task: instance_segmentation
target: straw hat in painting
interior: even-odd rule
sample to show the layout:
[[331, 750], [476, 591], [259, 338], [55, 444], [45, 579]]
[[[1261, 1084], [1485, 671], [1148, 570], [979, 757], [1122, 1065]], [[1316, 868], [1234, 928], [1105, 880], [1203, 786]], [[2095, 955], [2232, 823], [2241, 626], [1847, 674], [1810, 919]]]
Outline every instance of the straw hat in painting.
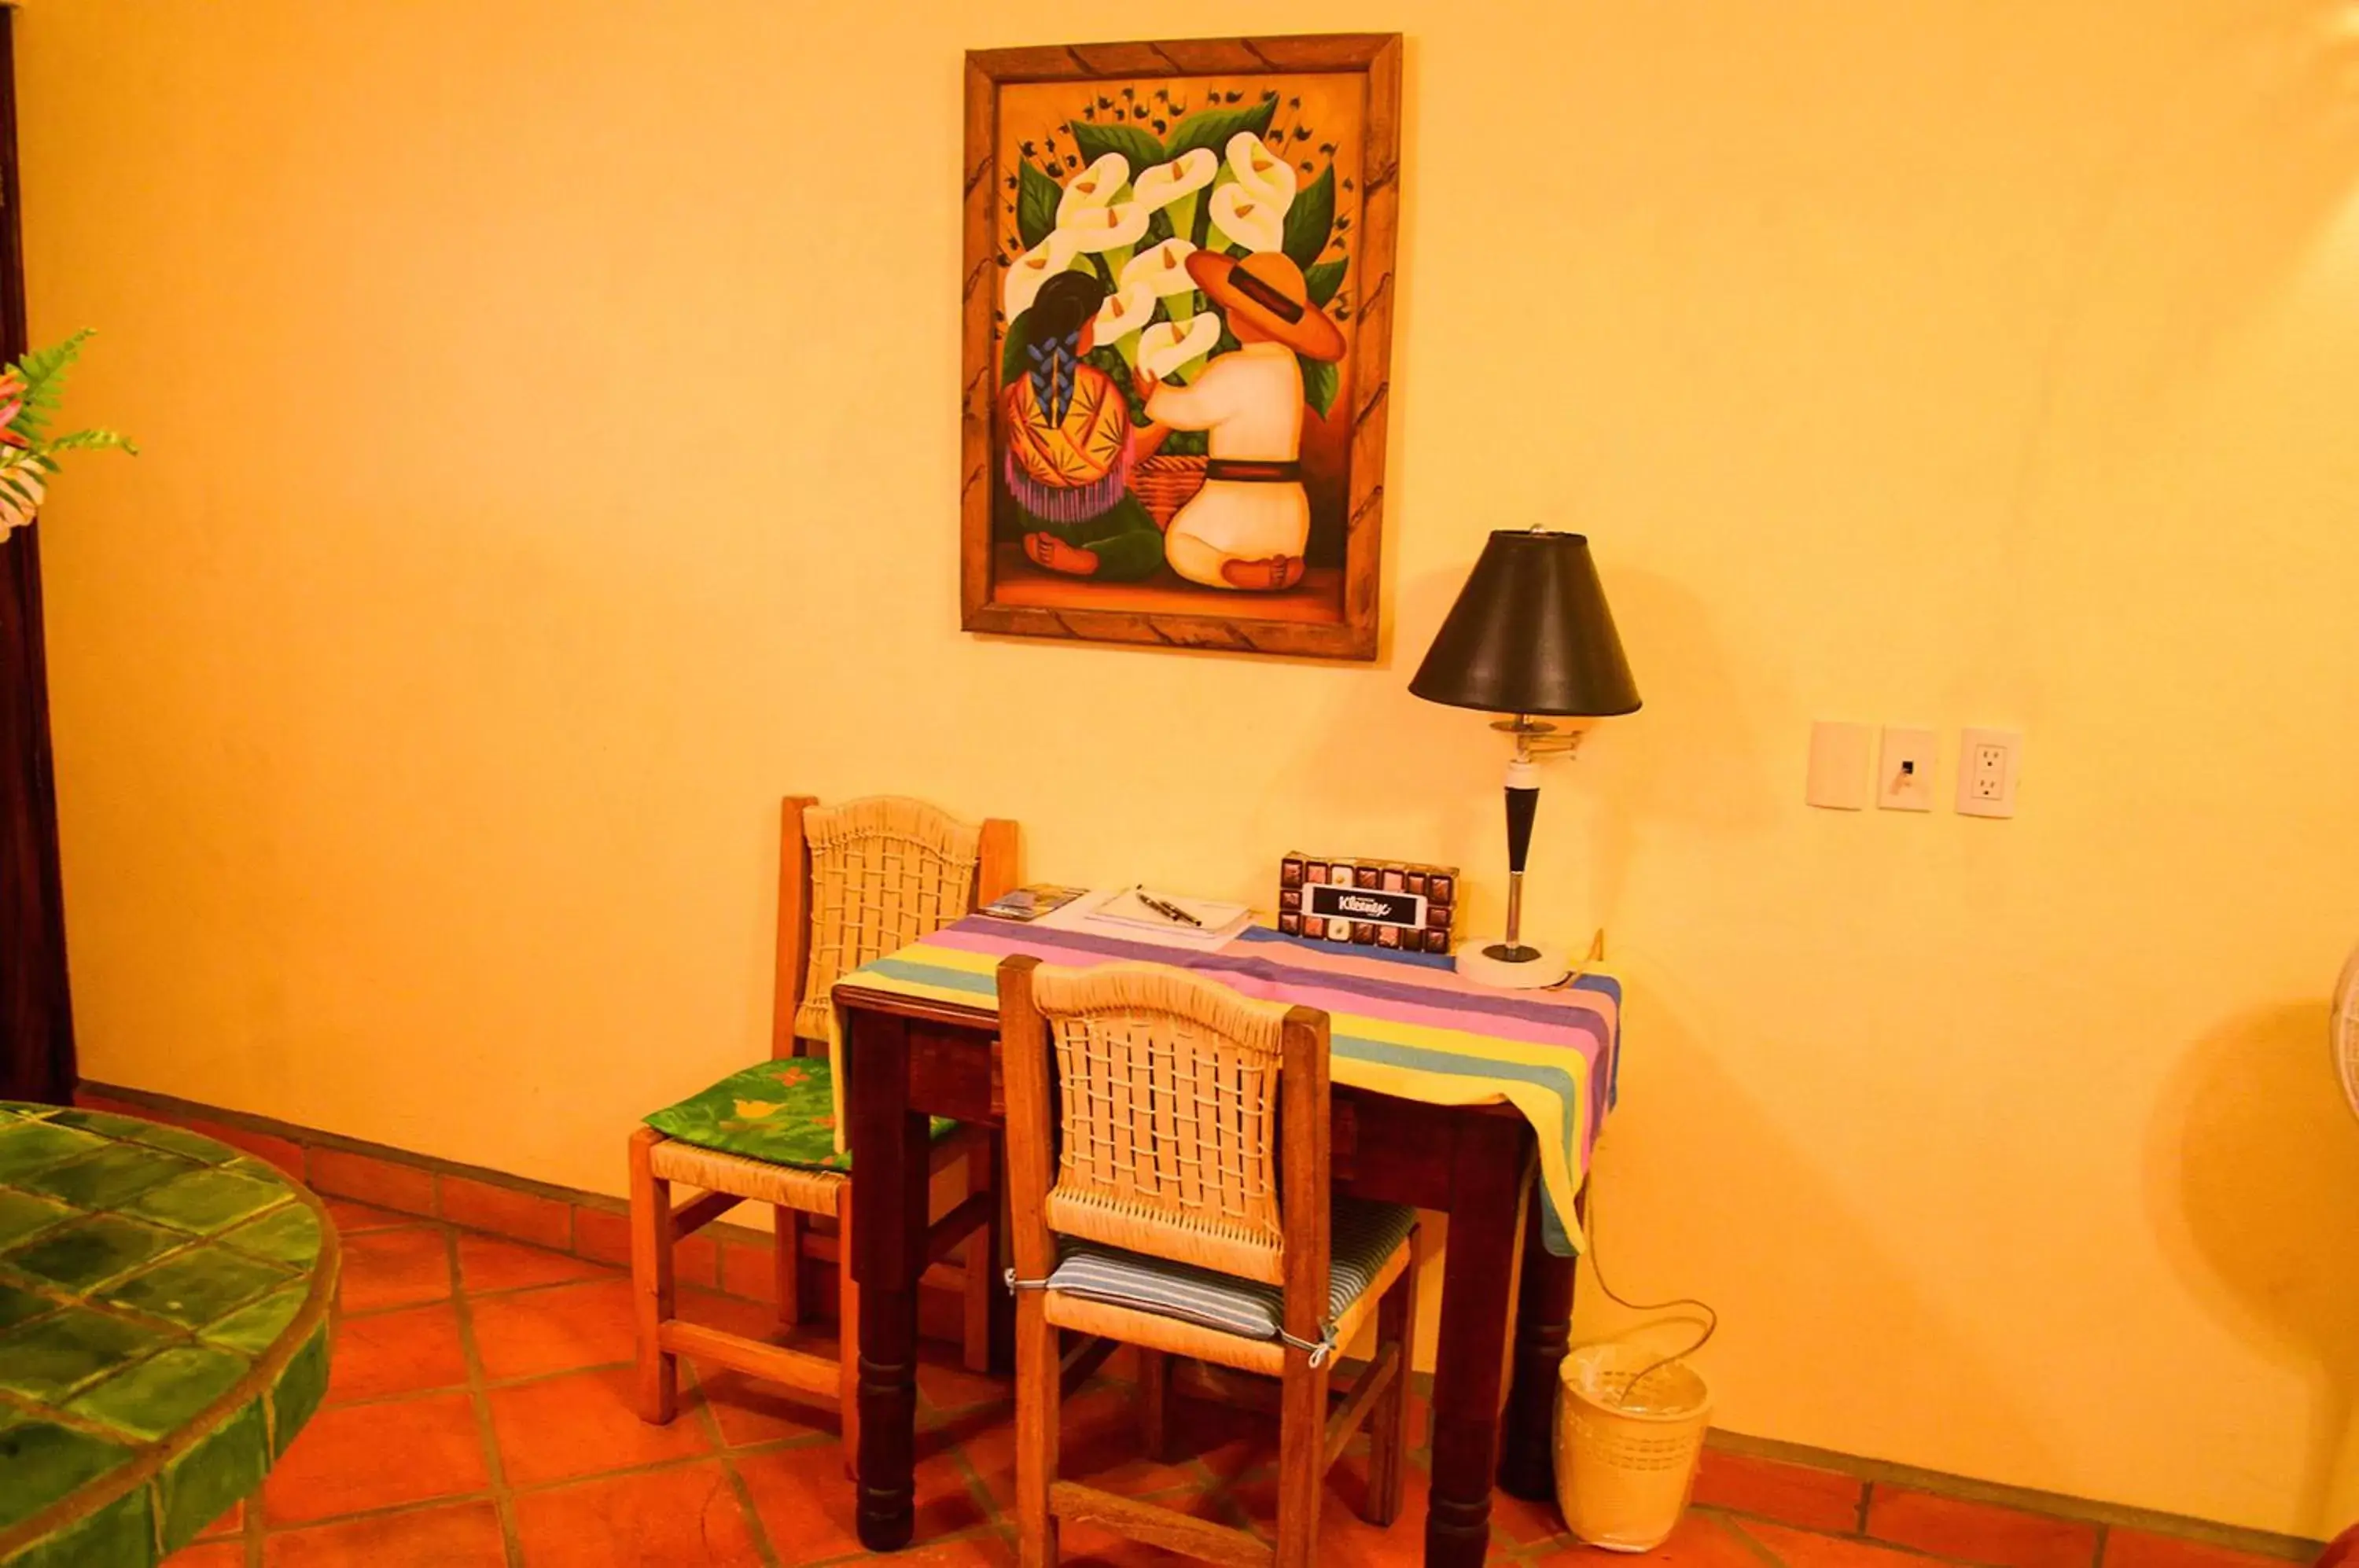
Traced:
[[1339, 361], [1346, 351], [1340, 328], [1323, 310], [1310, 302], [1304, 276], [1295, 262], [1281, 252], [1259, 252], [1239, 259], [1223, 253], [1199, 249], [1186, 256], [1186, 267], [1197, 284], [1232, 322], [1249, 321], [1260, 334], [1315, 361]]

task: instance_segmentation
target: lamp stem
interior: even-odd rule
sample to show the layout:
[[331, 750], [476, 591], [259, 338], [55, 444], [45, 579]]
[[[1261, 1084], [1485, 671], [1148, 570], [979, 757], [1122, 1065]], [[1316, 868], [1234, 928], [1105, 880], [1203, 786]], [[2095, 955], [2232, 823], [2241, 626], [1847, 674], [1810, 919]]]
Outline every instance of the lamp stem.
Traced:
[[1505, 789], [1509, 870], [1506, 930], [1502, 945], [1511, 954], [1521, 955], [1520, 922], [1524, 879], [1538, 800], [1539, 768], [1532, 757], [1526, 739], [1519, 734], [1516, 755], [1507, 765]]

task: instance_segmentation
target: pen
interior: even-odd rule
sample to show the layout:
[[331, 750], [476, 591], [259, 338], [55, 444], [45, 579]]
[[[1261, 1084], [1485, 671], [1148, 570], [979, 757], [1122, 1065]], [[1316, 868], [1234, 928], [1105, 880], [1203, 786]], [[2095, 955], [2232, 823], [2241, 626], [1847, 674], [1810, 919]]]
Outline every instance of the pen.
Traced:
[[1169, 920], [1183, 922], [1193, 927], [1201, 928], [1202, 922], [1185, 909], [1146, 892], [1143, 888], [1135, 889], [1135, 895], [1142, 904]]

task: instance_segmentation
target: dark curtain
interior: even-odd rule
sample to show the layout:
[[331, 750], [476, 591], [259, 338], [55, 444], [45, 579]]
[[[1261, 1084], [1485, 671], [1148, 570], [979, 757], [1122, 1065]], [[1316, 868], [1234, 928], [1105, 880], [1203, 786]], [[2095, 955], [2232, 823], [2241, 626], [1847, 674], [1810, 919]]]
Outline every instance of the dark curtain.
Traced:
[[[16, 530], [0, 549], [0, 1098], [67, 1102], [76, 1080], [65, 955], [57, 819], [49, 724], [37, 527]], [[13, 59], [13, 9], [0, 7], [0, 355], [14, 362], [27, 348]]]

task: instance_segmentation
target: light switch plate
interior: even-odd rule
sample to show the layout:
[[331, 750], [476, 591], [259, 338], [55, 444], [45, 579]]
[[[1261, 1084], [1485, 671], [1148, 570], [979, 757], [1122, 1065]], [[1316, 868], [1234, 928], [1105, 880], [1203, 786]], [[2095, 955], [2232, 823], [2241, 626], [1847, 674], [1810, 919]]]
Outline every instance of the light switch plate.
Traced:
[[1864, 810], [1868, 803], [1872, 731], [1867, 724], [1821, 721], [1813, 724], [1806, 795], [1808, 804], [1823, 808], [1854, 811]]
[[2023, 737], [2019, 732], [1972, 727], [1962, 732], [1955, 808], [1960, 814], [2008, 819], [2015, 815]]
[[1934, 730], [1887, 725], [1882, 731], [1880, 757], [1876, 773], [1876, 803], [1883, 809], [1930, 812], [1934, 804], [1934, 774], [1938, 755], [1938, 735]]

